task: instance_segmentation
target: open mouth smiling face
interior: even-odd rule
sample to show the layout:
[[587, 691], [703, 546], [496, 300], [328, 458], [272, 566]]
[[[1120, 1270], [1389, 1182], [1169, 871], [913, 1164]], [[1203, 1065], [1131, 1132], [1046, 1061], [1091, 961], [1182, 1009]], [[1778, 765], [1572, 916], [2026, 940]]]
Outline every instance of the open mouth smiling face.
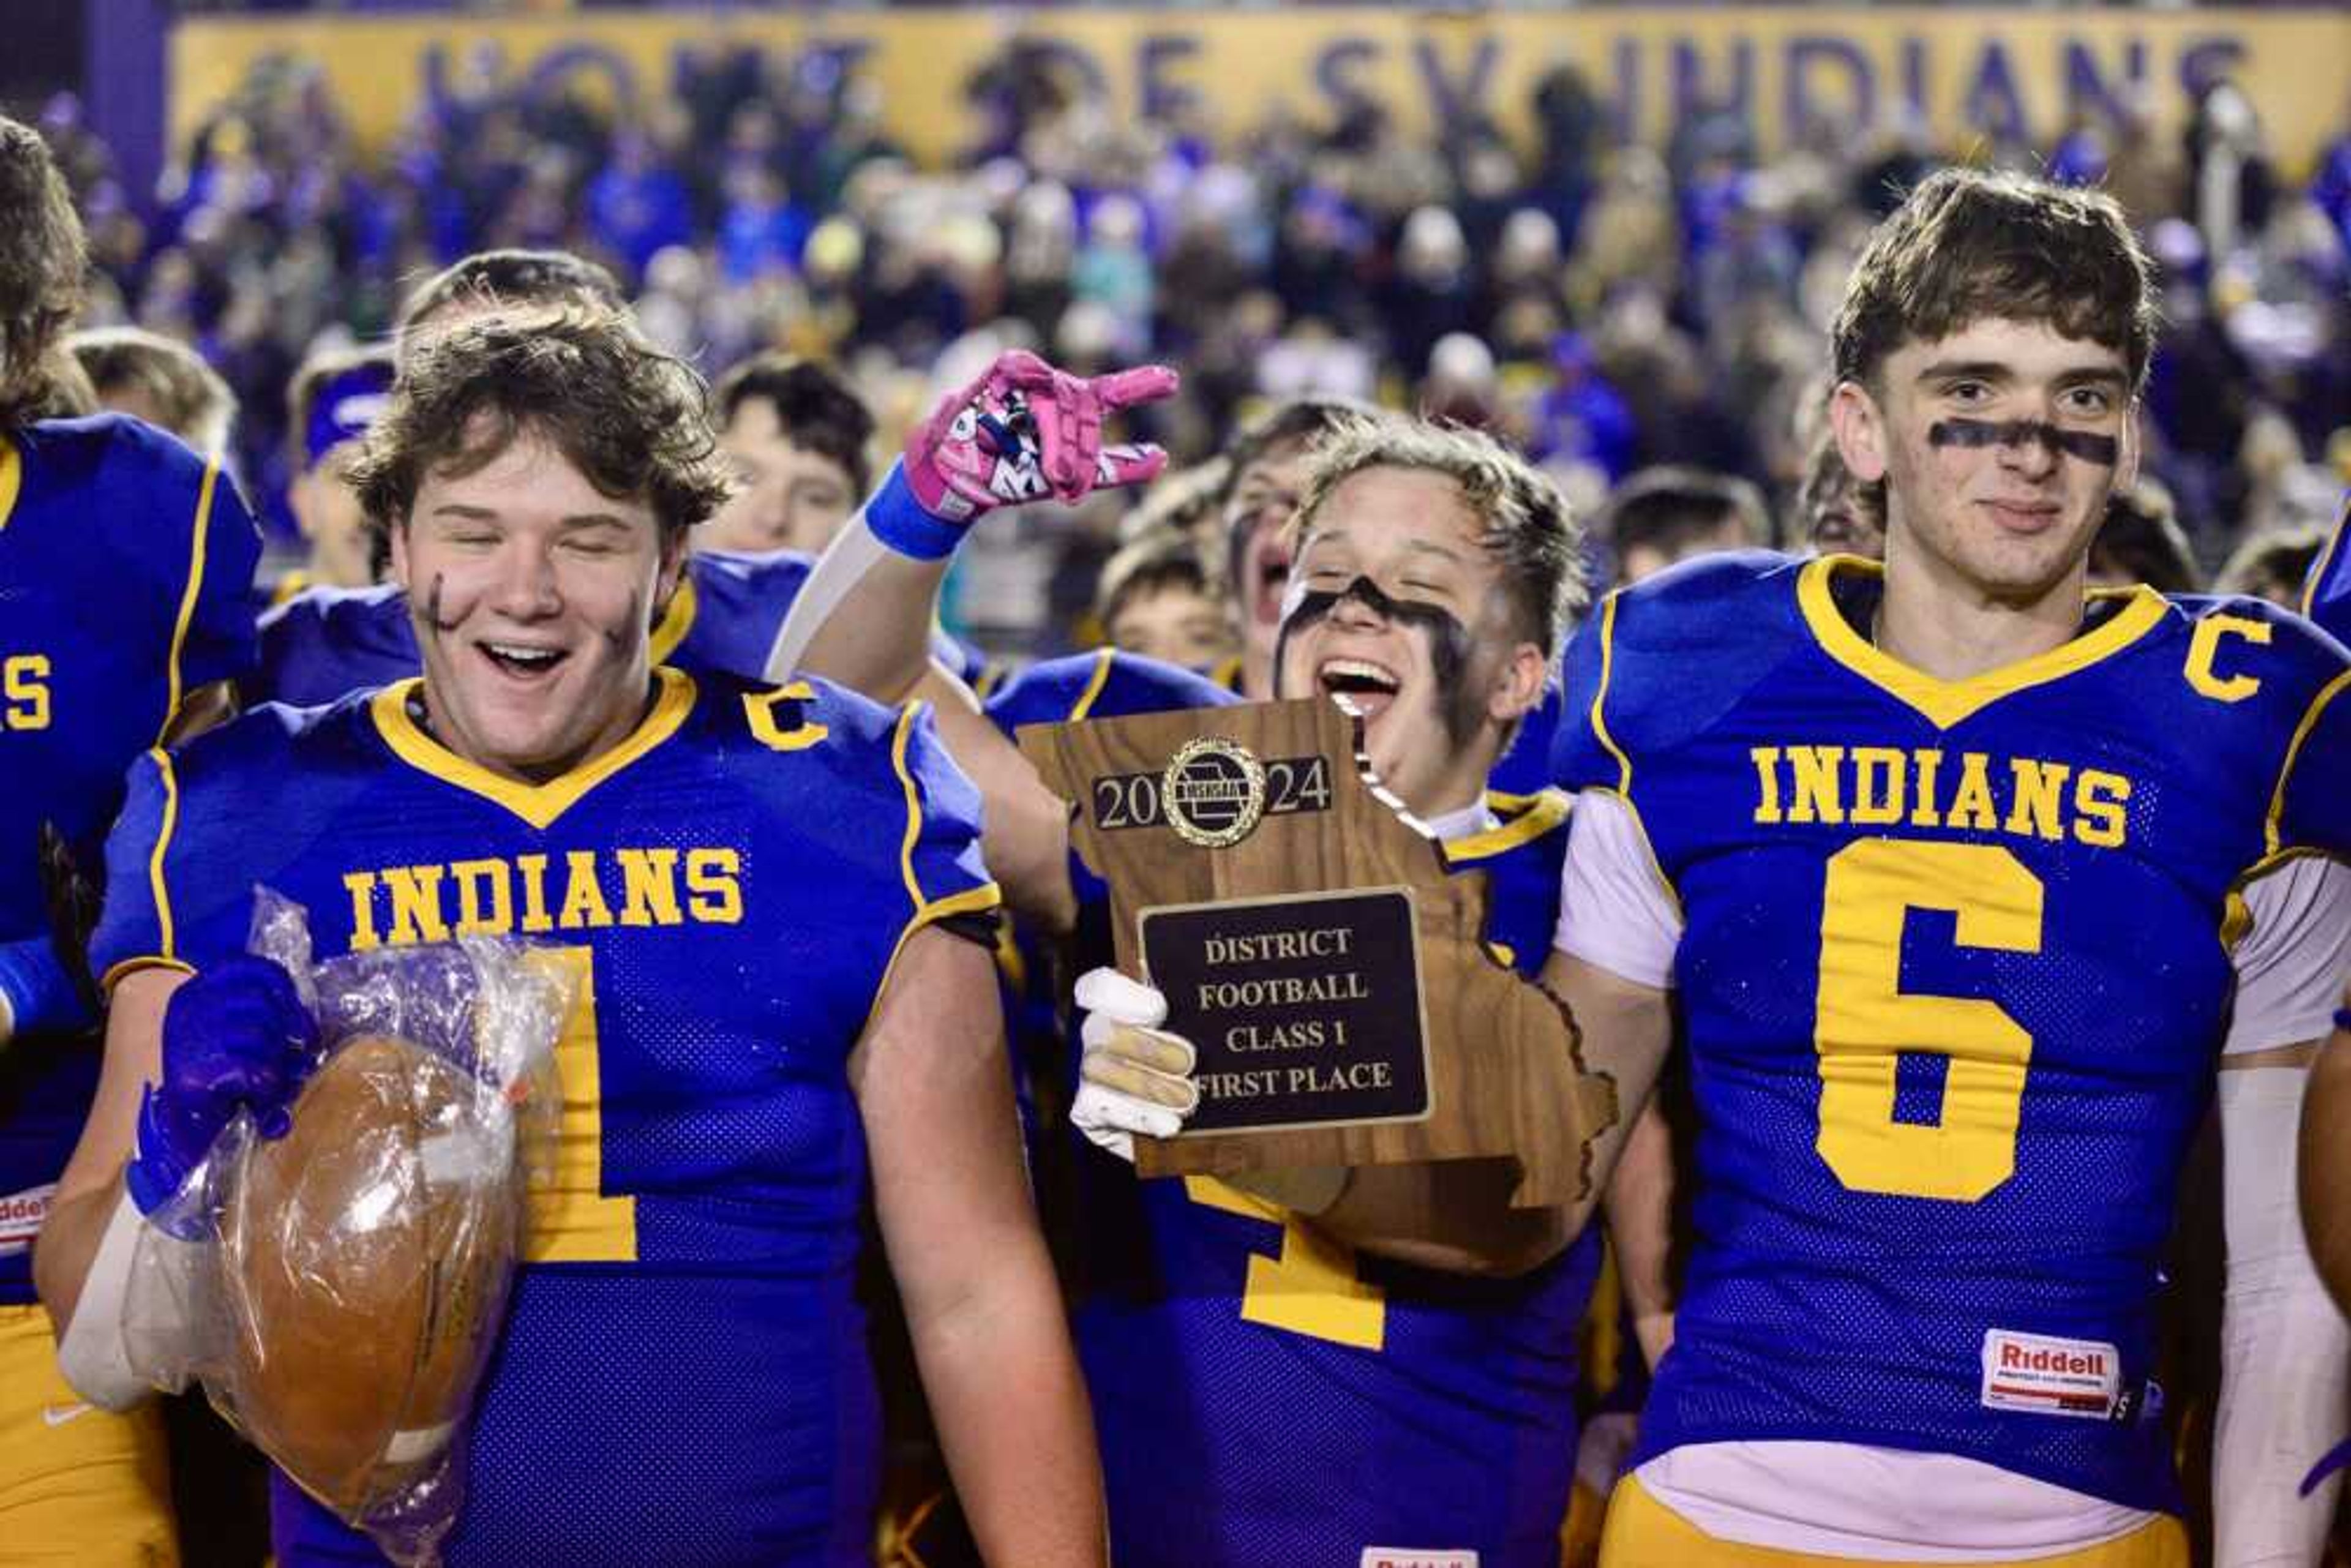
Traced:
[[1499, 565], [1483, 546], [1477, 521], [1450, 476], [1423, 470], [1374, 466], [1351, 476], [1332, 488], [1301, 537], [1283, 609], [1276, 669], [1276, 694], [1289, 698], [1318, 692], [1343, 703], [1365, 720], [1364, 741], [1374, 769], [1415, 810], [1451, 808], [1457, 801], [1426, 798], [1451, 790], [1486, 709], [1492, 660], [1480, 657], [1474, 631], [1499, 583]]
[[425, 700], [434, 733], [444, 747], [494, 772], [535, 782], [573, 768], [623, 738], [642, 715], [650, 685], [650, 621], [680, 564], [662, 547], [659, 525], [644, 502], [605, 497], [554, 449], [528, 434], [470, 473], [429, 472], [421, 482], [407, 523], [393, 532], [393, 573], [407, 590], [425, 672]]

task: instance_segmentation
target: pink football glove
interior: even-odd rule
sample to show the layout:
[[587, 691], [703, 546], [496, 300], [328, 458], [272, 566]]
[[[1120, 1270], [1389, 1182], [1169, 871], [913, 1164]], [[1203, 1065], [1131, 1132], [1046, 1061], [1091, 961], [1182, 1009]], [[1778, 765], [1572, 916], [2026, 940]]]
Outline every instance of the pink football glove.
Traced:
[[1173, 369], [1154, 365], [1089, 378], [1070, 375], [1023, 350], [1001, 353], [983, 376], [944, 399], [907, 441], [903, 472], [922, 508], [946, 522], [967, 523], [994, 507], [1052, 497], [1070, 503], [1102, 486], [1121, 486], [1148, 481], [1162, 471], [1167, 459], [1163, 449], [1148, 444], [1102, 444], [1102, 424], [1110, 414], [1172, 395], [1179, 382]]

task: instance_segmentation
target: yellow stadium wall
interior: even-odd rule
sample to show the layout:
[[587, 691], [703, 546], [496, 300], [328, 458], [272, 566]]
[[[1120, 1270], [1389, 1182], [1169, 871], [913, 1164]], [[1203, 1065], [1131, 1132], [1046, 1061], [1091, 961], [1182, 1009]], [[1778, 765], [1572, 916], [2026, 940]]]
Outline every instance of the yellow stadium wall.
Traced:
[[179, 24], [171, 41], [172, 123], [175, 147], [267, 55], [292, 53], [319, 61], [359, 133], [378, 143], [444, 78], [484, 45], [498, 51], [497, 79], [512, 89], [576, 72], [616, 96], [665, 92], [677, 50], [746, 46], [786, 57], [816, 44], [845, 51], [883, 88], [890, 132], [927, 162], [952, 155], [976, 131], [960, 89], [969, 74], [1018, 29], [1066, 49], [1123, 114], [1188, 95], [1223, 131], [1252, 124], [1276, 103], [1316, 121], [1352, 95], [1375, 99], [1414, 132], [1434, 130], [1451, 110], [1483, 108], [1516, 134], [1527, 133], [1529, 89], [1554, 63], [1571, 61], [1649, 137], [1659, 138], [1695, 95], [1738, 94], [1769, 148], [1811, 111], [1914, 105], [1938, 131], [1963, 139], [2018, 122], [2037, 143], [2051, 141], [2074, 112], [2108, 113], [2134, 82], [2144, 83], [2159, 128], [2176, 131], [2189, 110], [2181, 78], [2199, 61], [2226, 63], [2253, 99], [2288, 174], [2299, 175], [2351, 112], [2351, 8], [2135, 12], [1917, 6], [1858, 8], [1667, 6], [1456, 15], [1403, 9], [1319, 6], [1295, 14], [1092, 7], [1028, 13], [972, 9], [679, 16], [675, 14], [609, 16], [198, 18]]

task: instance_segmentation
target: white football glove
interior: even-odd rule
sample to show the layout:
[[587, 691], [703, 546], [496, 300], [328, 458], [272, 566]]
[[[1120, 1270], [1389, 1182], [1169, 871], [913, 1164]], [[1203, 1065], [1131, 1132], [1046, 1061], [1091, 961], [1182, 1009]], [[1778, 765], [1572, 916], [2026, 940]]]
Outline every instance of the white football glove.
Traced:
[[1109, 967], [1097, 967], [1079, 978], [1073, 994], [1082, 1013], [1081, 1082], [1070, 1113], [1071, 1122], [1093, 1143], [1124, 1159], [1134, 1160], [1134, 1134], [1172, 1138], [1199, 1104], [1199, 1086], [1192, 1077], [1196, 1057], [1189, 1041], [1158, 1028], [1168, 1013], [1161, 992]]

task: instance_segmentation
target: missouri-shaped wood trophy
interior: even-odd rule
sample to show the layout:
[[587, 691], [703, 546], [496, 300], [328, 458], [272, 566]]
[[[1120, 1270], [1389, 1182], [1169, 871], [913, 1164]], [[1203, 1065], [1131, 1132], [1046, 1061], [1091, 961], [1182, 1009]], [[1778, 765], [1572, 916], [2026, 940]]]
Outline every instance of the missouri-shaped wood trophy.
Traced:
[[1583, 1070], [1578, 1034], [1563, 1002], [1515, 973], [1484, 941], [1489, 893], [1484, 875], [1449, 873], [1440, 843], [1377, 784], [1362, 752], [1362, 721], [1328, 698], [1310, 699], [1024, 727], [1019, 740], [1049, 787], [1072, 804], [1072, 843], [1111, 889], [1117, 962], [1166, 996], [1169, 1029], [1194, 1042], [1203, 1100], [1183, 1134], [1169, 1140], [1137, 1138], [1137, 1169], [1147, 1176], [1502, 1158], [1517, 1162], [1516, 1207], [1564, 1207], [1586, 1195], [1590, 1141], [1616, 1117], [1613, 1082]]

